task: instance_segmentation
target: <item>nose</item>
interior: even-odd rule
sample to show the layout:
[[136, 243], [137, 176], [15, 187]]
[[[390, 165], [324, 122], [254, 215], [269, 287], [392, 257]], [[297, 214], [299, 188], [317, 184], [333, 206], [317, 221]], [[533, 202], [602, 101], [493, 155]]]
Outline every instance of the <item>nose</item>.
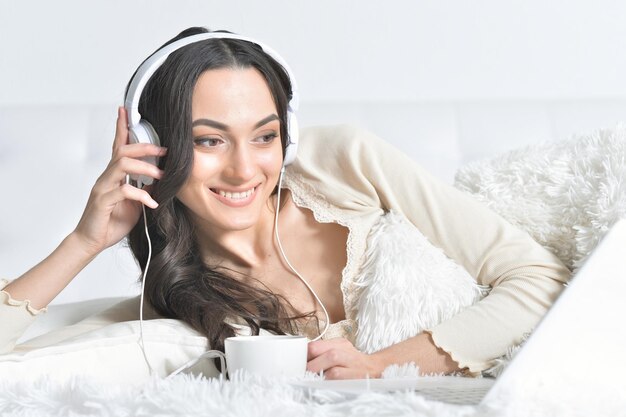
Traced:
[[244, 183], [254, 177], [255, 173], [255, 166], [252, 151], [244, 144], [237, 144], [231, 150], [225, 171], [226, 177], [233, 182]]

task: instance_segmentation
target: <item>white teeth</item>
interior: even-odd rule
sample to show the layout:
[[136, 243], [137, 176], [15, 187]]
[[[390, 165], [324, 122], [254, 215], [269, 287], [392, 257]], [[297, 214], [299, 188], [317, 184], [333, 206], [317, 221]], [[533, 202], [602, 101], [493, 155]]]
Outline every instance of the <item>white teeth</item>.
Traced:
[[223, 191], [221, 190], [218, 191], [221, 196], [224, 197], [231, 199], [244, 199], [248, 197], [254, 192], [254, 188], [247, 191], [239, 193], [239, 192], [232, 193]]

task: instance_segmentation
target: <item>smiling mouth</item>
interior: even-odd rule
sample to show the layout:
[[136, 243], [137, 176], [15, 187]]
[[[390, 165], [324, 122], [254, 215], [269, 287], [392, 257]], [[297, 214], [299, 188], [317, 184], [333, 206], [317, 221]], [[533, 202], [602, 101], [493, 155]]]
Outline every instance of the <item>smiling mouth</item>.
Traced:
[[255, 191], [257, 187], [254, 187], [246, 191], [238, 192], [234, 192], [226, 191], [214, 188], [209, 188], [212, 192], [224, 198], [232, 200], [244, 200], [250, 197]]

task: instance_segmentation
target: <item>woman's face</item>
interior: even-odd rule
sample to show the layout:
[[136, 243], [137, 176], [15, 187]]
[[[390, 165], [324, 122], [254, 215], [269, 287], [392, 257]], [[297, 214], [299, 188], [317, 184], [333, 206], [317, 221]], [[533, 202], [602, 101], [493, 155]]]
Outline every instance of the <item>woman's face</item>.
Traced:
[[195, 223], [204, 231], [228, 231], [243, 230], [254, 226], [267, 208], [266, 204], [277, 183], [282, 163], [282, 151], [278, 113], [265, 79], [255, 68], [207, 70], [199, 78], [192, 95], [192, 118], [194, 149], [193, 167], [189, 176], [177, 195], [178, 199], [188, 208]]

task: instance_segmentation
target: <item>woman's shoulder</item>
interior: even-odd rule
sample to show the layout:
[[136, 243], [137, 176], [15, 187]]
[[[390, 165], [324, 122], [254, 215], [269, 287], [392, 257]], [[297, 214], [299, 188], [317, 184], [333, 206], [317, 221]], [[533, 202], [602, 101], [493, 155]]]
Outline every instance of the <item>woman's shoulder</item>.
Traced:
[[313, 126], [304, 128], [300, 131], [297, 160], [305, 166], [309, 164], [320, 165], [332, 168], [337, 164], [341, 168], [347, 168], [344, 163], [354, 163], [359, 160], [363, 161], [368, 160], [377, 154], [384, 151], [388, 144], [373, 133], [364, 128], [348, 124]]
[[337, 206], [360, 210], [364, 207], [380, 208], [380, 196], [371, 182], [391, 169], [399, 157], [393, 147], [366, 129], [354, 125], [342, 124], [343, 125], [315, 126], [302, 129], [295, 162], [288, 169], [288, 177], [305, 182], [326, 200]]
[[305, 169], [309, 166], [314, 167], [322, 167], [328, 170], [338, 170], [346, 172], [370, 173], [375, 174], [388, 171], [409, 170], [419, 175], [426, 174], [422, 167], [397, 147], [366, 128], [348, 124], [316, 126], [304, 128], [300, 131], [300, 136], [296, 164]]

